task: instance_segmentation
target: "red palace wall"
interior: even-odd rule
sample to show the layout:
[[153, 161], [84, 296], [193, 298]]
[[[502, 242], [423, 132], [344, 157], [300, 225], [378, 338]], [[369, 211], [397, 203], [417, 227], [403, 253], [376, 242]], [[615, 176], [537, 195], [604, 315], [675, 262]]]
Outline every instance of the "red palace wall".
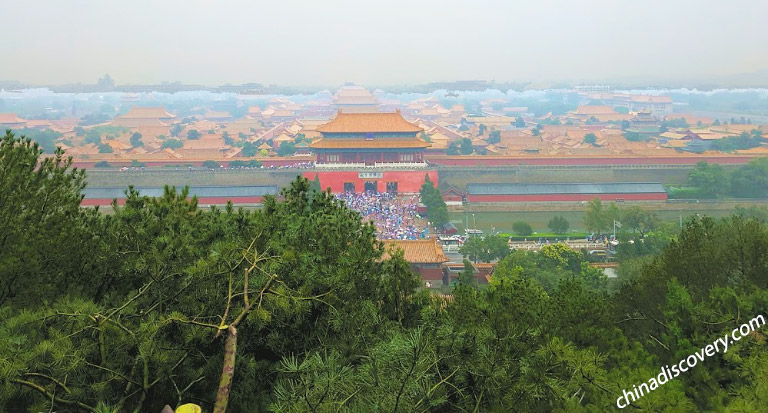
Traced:
[[438, 173], [434, 170], [418, 170], [416, 171], [382, 171], [382, 178], [360, 178], [357, 171], [336, 171], [304, 172], [303, 176], [310, 180], [314, 180], [316, 174], [319, 178], [322, 189], [330, 188], [332, 193], [336, 194], [344, 192], [344, 182], [354, 182], [356, 192], [364, 192], [364, 186], [366, 181], [376, 181], [378, 192], [386, 192], [386, 182], [398, 182], [398, 193], [418, 193], [425, 179], [425, 175], [429, 175], [431, 181], [436, 185], [438, 184]]
[[694, 165], [698, 162], [704, 160], [710, 163], [739, 165], [747, 163], [757, 157], [748, 155], [725, 155], [721, 156], [696, 156], [664, 157], [532, 157], [506, 157], [454, 156], [427, 156], [427, 161], [433, 165], [456, 166], [497, 166], [530, 165], [584, 166], [601, 165]]
[[[257, 159], [265, 168], [295, 165], [301, 163], [314, 161], [314, 157], [307, 156], [301, 157], [275, 158], [261, 158]], [[174, 160], [161, 160], [139, 161], [149, 167], [161, 167], [174, 165], [183, 169], [186, 165], [201, 166], [206, 160], [194, 160], [176, 159]], [[93, 168], [98, 161], [78, 160], [73, 160], [73, 166], [79, 168]], [[106, 160], [113, 167], [132, 167], [131, 160]], [[213, 160], [226, 168], [229, 166], [229, 162], [237, 160], [244, 161], [250, 161], [255, 159], [229, 159], [225, 160]]]
[[467, 195], [467, 202], [538, 202], [589, 201], [596, 198], [606, 201], [614, 201], [618, 199], [639, 201], [666, 200], [668, 197], [666, 193], [634, 193], [624, 194], [618, 193], [616, 194], [550, 194], [528, 195]]
[[411, 267], [412, 270], [420, 275], [423, 280], [434, 281], [438, 281], [442, 282], [443, 276], [443, 272], [441, 267], [435, 268], [423, 268], [417, 264], [412, 264]]

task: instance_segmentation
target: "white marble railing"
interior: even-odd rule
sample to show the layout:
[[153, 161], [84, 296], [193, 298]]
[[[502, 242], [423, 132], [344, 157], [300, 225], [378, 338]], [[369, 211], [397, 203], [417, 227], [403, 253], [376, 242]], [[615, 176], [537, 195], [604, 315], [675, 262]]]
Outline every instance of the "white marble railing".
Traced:
[[405, 162], [401, 163], [397, 162], [378, 162], [373, 165], [367, 165], [364, 163], [317, 163], [313, 166], [318, 169], [369, 169], [373, 168], [380, 169], [384, 168], [391, 169], [423, 169], [428, 167], [427, 163], [409, 162]]
[[376, 167], [397, 168], [426, 168], [427, 164], [423, 162], [399, 162], [401, 163], [393, 162], [380, 162], [375, 164]]
[[364, 168], [366, 167], [365, 163], [316, 163], [314, 168], [323, 169], [330, 169], [351, 168]]

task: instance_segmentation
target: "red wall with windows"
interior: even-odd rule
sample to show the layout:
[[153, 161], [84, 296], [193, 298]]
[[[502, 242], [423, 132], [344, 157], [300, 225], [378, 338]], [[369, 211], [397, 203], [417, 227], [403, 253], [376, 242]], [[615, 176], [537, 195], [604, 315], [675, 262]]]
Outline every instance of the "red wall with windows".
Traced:
[[344, 183], [350, 182], [354, 184], [356, 192], [364, 192], [365, 182], [372, 181], [377, 181], [377, 190], [380, 192], [386, 192], [386, 182], [398, 182], [398, 193], [418, 193], [425, 179], [425, 175], [429, 175], [431, 181], [436, 185], [438, 184], [438, 174], [436, 170], [421, 170], [417, 171], [383, 171], [383, 178], [359, 178], [358, 171], [333, 171], [311, 172], [304, 172], [303, 177], [314, 181], [316, 174], [319, 178], [322, 189], [330, 188], [332, 193], [342, 193], [344, 190]]

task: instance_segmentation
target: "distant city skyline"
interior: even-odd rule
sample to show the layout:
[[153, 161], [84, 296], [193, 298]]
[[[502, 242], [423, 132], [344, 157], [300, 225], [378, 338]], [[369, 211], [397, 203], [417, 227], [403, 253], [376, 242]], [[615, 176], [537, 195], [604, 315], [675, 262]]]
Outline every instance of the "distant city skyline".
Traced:
[[429, 0], [417, 2], [392, 1], [385, 4], [345, 1], [263, 3], [234, 0], [213, 3], [199, 0], [131, 1], [98, 2], [94, 1], [7, 0], [0, 4], [0, 15], [6, 16], [0, 44], [0, 81], [14, 80], [27, 84], [94, 83], [107, 72], [119, 84], [158, 84], [164, 81], [210, 86], [251, 83], [303, 86], [337, 85], [349, 82], [371, 86], [408, 85], [471, 79], [494, 80], [498, 82], [569, 83], [693, 81], [727, 82], [742, 79], [768, 80], [768, 30], [764, 18], [768, 13], [768, 2], [755, 0], [732, 3], [687, 0], [638, 2], [599, 0], [576, 2], [553, 0], [525, 3], [494, 1], [462, 2]]

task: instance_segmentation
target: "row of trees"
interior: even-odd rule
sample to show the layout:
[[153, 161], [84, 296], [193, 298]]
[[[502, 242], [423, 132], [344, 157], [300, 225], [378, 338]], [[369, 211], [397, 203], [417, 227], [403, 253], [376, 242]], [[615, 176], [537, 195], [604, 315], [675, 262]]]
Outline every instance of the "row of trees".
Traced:
[[[161, 198], [145, 198], [129, 187], [125, 206], [115, 206], [112, 214], [79, 208], [86, 176], [60, 153], [42, 160], [38, 146], [7, 134], [0, 143], [0, 290], [0, 411], [159, 412], [164, 404], [196, 403], [206, 411], [435, 411], [605, 411], [613, 408], [622, 391], [657, 375], [659, 367], [679, 361], [768, 308], [768, 227], [758, 221], [741, 218], [690, 220], [653, 259], [622, 271], [627, 282], [612, 293], [602, 272], [589, 266], [583, 255], [556, 244], [537, 253], [514, 251], [501, 260], [487, 287], [479, 288], [465, 275], [447, 299], [429, 295], [396, 250], [385, 260], [373, 227], [327, 192], [310, 190], [310, 183], [300, 178], [281, 191], [281, 200], [269, 196], [259, 212], [226, 208], [201, 211], [186, 190], [167, 189]], [[633, 403], [631, 408], [649, 411], [759, 411], [767, 404], [768, 360], [762, 330], [729, 345], [728, 352], [713, 357]]]
[[709, 164], [705, 161], [699, 162], [690, 172], [688, 178], [689, 185], [696, 187], [699, 191], [696, 195], [709, 198], [724, 196], [729, 196], [750, 198], [763, 197], [768, 193], [768, 158], [757, 158], [744, 165], [730, 171], [717, 164]]
[[451, 142], [448, 147], [446, 153], [449, 155], [468, 155], [472, 154], [474, 150], [472, 144], [471, 140], [468, 138], [462, 138], [458, 140]]
[[489, 262], [501, 259], [509, 255], [510, 249], [506, 238], [498, 235], [487, 235], [483, 237], [476, 236], [470, 237], [463, 243], [459, 250], [462, 255], [473, 262]]
[[620, 223], [623, 228], [628, 229], [643, 236], [649, 232], [657, 228], [661, 222], [656, 213], [648, 209], [638, 206], [632, 206], [624, 208], [620, 208], [613, 202], [606, 204], [598, 198], [596, 198], [588, 202], [584, 218], [585, 230], [599, 234], [613, 229], [615, 221]]
[[732, 152], [738, 150], [742, 150], [749, 149], [761, 146], [764, 141], [761, 130], [754, 129], [752, 133], [742, 132], [739, 136], [722, 138], [714, 141], [711, 145], [710, 149], [726, 152]]

